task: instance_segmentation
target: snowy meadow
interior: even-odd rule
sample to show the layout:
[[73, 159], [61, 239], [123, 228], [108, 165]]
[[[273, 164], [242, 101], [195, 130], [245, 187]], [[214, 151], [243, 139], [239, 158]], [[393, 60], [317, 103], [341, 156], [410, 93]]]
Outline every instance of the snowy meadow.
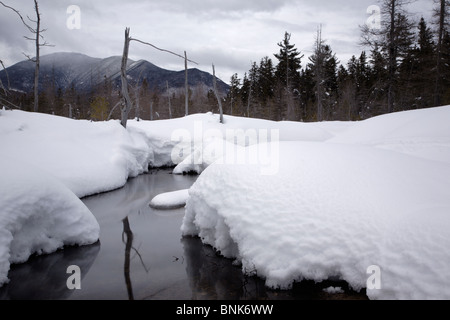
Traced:
[[296, 282], [303, 280], [323, 281], [330, 279], [344, 280], [356, 291], [366, 289], [369, 299], [450, 299], [450, 194], [450, 106], [395, 113], [357, 122], [328, 122], [314, 123], [280, 122], [225, 116], [224, 124], [219, 124], [219, 116], [210, 113], [169, 120], [147, 121], [129, 121], [125, 130], [118, 121], [94, 122], [19, 111], [0, 111], [0, 270], [0, 286], [8, 283], [8, 274], [11, 264], [26, 262], [32, 254], [49, 254], [65, 246], [94, 244], [100, 239], [100, 228], [96, 219], [79, 198], [120, 188], [131, 178], [148, 172], [150, 168], [172, 166], [174, 174], [195, 173], [200, 175], [192, 188], [158, 196], [150, 204], [160, 208], [185, 207], [185, 215], [180, 230], [180, 237], [197, 236], [225, 257], [234, 259], [244, 273], [256, 272], [270, 288], [289, 289]]

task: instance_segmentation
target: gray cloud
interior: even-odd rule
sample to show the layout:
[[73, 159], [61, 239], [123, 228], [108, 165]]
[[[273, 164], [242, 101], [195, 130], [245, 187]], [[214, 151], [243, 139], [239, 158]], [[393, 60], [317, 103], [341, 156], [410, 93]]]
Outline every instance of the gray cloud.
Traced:
[[[241, 77], [250, 67], [252, 60], [257, 62], [265, 56], [273, 57], [278, 50], [277, 43], [282, 40], [285, 31], [292, 33], [292, 41], [305, 55], [303, 66], [312, 52], [316, 30], [319, 24], [323, 24], [323, 36], [328, 42], [342, 63], [346, 64], [352, 54], [359, 55], [362, 50], [358, 45], [360, 35], [359, 26], [365, 22], [368, 16], [366, 12], [367, 7], [373, 4], [377, 4], [377, 0], [350, 0], [346, 1], [328, 0], [307, 1], [303, 0], [231, 0], [227, 1], [207, 0], [154, 0], [150, 1], [140, 0], [125, 1], [121, 0], [40, 0], [43, 24], [48, 30], [45, 34], [46, 40], [55, 45], [55, 48], [44, 48], [42, 54], [63, 51], [79, 52], [100, 58], [115, 55], [121, 55], [123, 47], [123, 34], [125, 27], [131, 27], [132, 36], [164, 48], [181, 54], [186, 50], [191, 58], [199, 63], [198, 68], [209, 72], [213, 61], [223, 80], [228, 81], [233, 73], [238, 73]], [[22, 51], [33, 52], [33, 45], [22, 38], [28, 33], [12, 12], [0, 7], [0, 57], [8, 66], [24, 59]], [[159, 66], [175, 70], [181, 70], [184, 64], [177, 58], [160, 52], [137, 43], [133, 43], [129, 57], [135, 60], [146, 59]], [[68, 16], [66, 12], [68, 5], [78, 5], [81, 9], [81, 30], [70, 30], [65, 26]], [[28, 0], [24, 1], [2, 0], [18, 8], [23, 14], [33, 16], [33, 2]], [[431, 11], [432, 3], [428, 0], [420, 0], [413, 6], [413, 11], [418, 14]]]

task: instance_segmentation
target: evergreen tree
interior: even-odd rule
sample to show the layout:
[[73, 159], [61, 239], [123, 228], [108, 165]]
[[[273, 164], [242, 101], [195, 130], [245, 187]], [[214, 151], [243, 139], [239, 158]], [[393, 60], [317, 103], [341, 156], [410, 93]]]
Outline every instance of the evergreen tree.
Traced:
[[449, 66], [448, 61], [445, 56], [448, 52], [448, 48], [446, 44], [446, 40], [448, 43], [448, 33], [450, 10], [450, 0], [434, 0], [438, 4], [434, 11], [435, 24], [437, 25], [437, 31], [436, 62], [434, 94], [434, 106], [440, 106], [443, 101], [443, 97], [448, 87], [448, 79], [446, 74], [448, 71]]
[[322, 121], [327, 119], [331, 119], [337, 99], [337, 67], [338, 61], [330, 46], [323, 41], [321, 35], [321, 30], [319, 29], [316, 41], [314, 54], [309, 57], [310, 62], [308, 66], [312, 70], [315, 87], [317, 109], [316, 118], [317, 121]]
[[241, 81], [238, 77], [238, 73], [234, 73], [236, 74], [233, 74], [230, 80], [230, 89], [227, 96], [227, 101], [229, 102], [230, 108], [230, 115], [232, 115], [236, 112], [237, 112], [239, 108], [238, 104], [240, 99], [239, 99], [241, 87]]
[[432, 107], [432, 98], [434, 85], [430, 79], [433, 79], [435, 70], [435, 48], [432, 31], [428, 27], [423, 17], [420, 21], [419, 26], [418, 40], [416, 45], [411, 51], [407, 58], [403, 61], [401, 73], [405, 90], [402, 91], [406, 99], [405, 109], [416, 108]]
[[295, 47], [295, 45], [290, 43], [291, 33], [285, 32], [284, 38], [282, 42], [278, 43], [280, 49], [279, 53], [274, 55], [277, 58], [279, 62], [276, 68], [275, 76], [279, 82], [283, 84], [284, 87], [290, 89], [298, 87], [300, 80], [301, 59], [305, 56], [301, 54]]
[[276, 81], [275, 78], [275, 69], [273, 65], [273, 61], [267, 56], [261, 60], [259, 68], [259, 81], [258, 85], [259, 91], [259, 97], [262, 103], [266, 103], [270, 99], [274, 97], [274, 85]]
[[361, 26], [362, 34], [362, 44], [371, 46], [373, 48], [378, 47], [385, 56], [387, 73], [386, 81], [387, 93], [387, 113], [395, 111], [396, 94], [398, 91], [398, 71], [401, 61], [408, 53], [413, 42], [413, 35], [411, 31], [413, 27], [410, 22], [404, 8], [409, 2], [409, 0], [382, 0], [382, 6], [381, 10], [382, 16], [380, 29], [371, 28], [367, 25]]

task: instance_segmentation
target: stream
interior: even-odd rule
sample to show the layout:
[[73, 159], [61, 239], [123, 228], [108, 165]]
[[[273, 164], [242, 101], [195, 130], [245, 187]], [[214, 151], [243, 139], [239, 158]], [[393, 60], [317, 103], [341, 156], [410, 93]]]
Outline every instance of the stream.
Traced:
[[[244, 276], [239, 266], [234, 265], [233, 261], [219, 256], [212, 247], [204, 245], [199, 238], [182, 237], [180, 229], [185, 209], [165, 210], [156, 210], [149, 207], [149, 202], [158, 194], [189, 188], [198, 177], [173, 175], [171, 169], [158, 169], [130, 180], [123, 188], [106, 193], [81, 199], [95, 216], [100, 224], [100, 240], [96, 244], [82, 247], [69, 247], [49, 255], [33, 256], [24, 264], [12, 265], [9, 274], [10, 282], [0, 289], [0, 300], [261, 300], [322, 299], [366, 299], [365, 294], [353, 292], [347, 288], [346, 283], [330, 283], [326, 281], [320, 284], [304, 281], [295, 285], [292, 291], [269, 290], [264, 285], [264, 280], [257, 277]], [[71, 274], [67, 274], [67, 268], [72, 265], [79, 266], [81, 271], [81, 289], [68, 290], [67, 281]], [[330, 286], [339, 286], [344, 289], [344, 293], [330, 295], [322, 290]]]

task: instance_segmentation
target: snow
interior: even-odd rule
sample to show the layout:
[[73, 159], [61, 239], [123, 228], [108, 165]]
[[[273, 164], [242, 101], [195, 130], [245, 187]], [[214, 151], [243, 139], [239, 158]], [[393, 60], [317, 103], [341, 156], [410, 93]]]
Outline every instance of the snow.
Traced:
[[7, 274], [11, 263], [21, 263], [27, 261], [31, 254], [51, 253], [67, 245], [86, 245], [96, 243], [99, 238], [99, 226], [96, 219], [83, 203], [63, 184], [31, 164], [3, 154], [0, 160], [0, 209], [0, 285], [8, 281]]
[[181, 208], [184, 207], [189, 196], [189, 189], [181, 190], [172, 192], [164, 193], [158, 195], [152, 199], [149, 205], [155, 209], [161, 210]]
[[67, 245], [82, 245], [91, 244], [99, 240], [99, 224], [90, 211], [80, 201], [81, 197], [111, 190], [122, 187], [129, 178], [148, 171], [150, 152], [145, 135], [137, 129], [124, 130], [117, 121], [97, 123], [86, 121], [77, 121], [43, 114], [1, 110], [0, 115], [0, 149], [2, 153], [0, 160], [1, 179], [0, 184], [0, 286], [7, 281], [7, 274], [11, 263], [23, 263], [33, 254], [51, 253]]
[[329, 294], [337, 294], [344, 293], [343, 289], [339, 287], [330, 287], [323, 289], [323, 291]]
[[79, 197], [95, 194], [122, 187], [129, 177], [134, 177], [148, 170], [147, 164], [150, 156], [150, 151], [143, 133], [137, 129], [127, 131], [123, 129], [117, 121], [103, 122], [76, 121], [65, 118], [36, 113], [28, 113], [20, 111], [8, 111], [2, 113], [0, 117], [0, 146], [2, 154], [6, 154], [15, 159], [20, 159], [32, 163], [49, 174], [54, 176], [71, 190]]
[[[366, 288], [370, 299], [450, 299], [450, 231], [450, 106], [390, 114], [359, 122], [331, 122], [313, 123], [279, 122], [226, 116], [224, 125], [219, 124], [219, 115], [210, 113], [169, 120], [149, 121], [129, 121], [126, 131], [118, 121], [93, 122], [18, 111], [0, 111], [0, 172], [0, 286], [8, 281], [7, 274], [11, 263], [25, 262], [31, 254], [49, 253], [68, 245], [87, 245], [99, 240], [98, 222], [79, 199], [86, 196], [122, 187], [128, 179], [147, 172], [150, 167], [175, 166], [174, 174], [193, 172], [201, 174], [191, 189], [162, 194], [154, 198], [149, 205], [162, 209], [185, 206], [185, 214], [181, 229], [182, 236], [198, 236], [226, 257], [233, 258], [244, 270], [256, 270], [270, 288], [290, 288], [295, 281], [336, 279], [345, 280], [355, 290]], [[381, 273], [381, 288], [368, 288], [371, 266], [378, 266]]]
[[382, 288], [368, 288], [367, 293], [370, 299], [450, 299], [450, 253], [447, 249], [450, 244], [450, 160], [449, 156], [450, 128], [446, 120], [450, 119], [450, 107], [432, 109], [388, 115], [351, 125], [325, 142], [281, 142], [279, 148], [279, 171], [272, 175], [262, 175], [258, 164], [240, 164], [214, 163], [207, 167], [191, 189], [181, 230], [184, 236], [200, 236], [203, 242], [216, 248], [223, 256], [240, 260], [243, 270], [257, 270], [259, 276], [265, 277], [268, 287], [287, 289], [296, 281], [304, 279], [319, 281], [336, 278], [346, 280], [354, 290], [366, 289], [371, 265], [380, 266]]

